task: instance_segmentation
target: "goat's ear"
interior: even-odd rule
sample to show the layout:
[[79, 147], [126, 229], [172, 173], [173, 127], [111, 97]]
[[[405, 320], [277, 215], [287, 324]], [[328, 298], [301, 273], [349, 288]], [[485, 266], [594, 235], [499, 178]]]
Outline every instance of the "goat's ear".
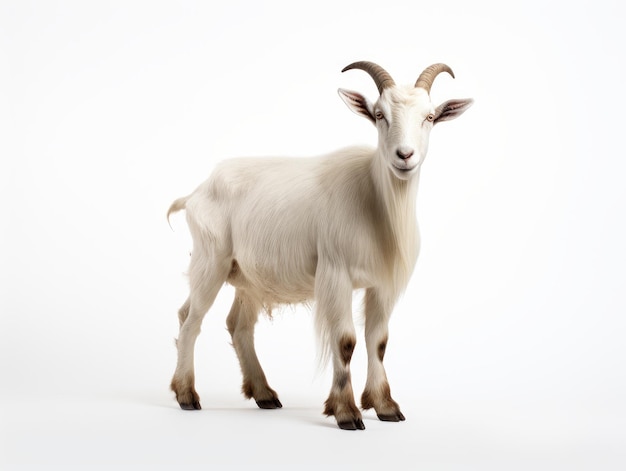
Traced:
[[342, 99], [353, 112], [365, 117], [373, 123], [376, 121], [373, 114], [373, 109], [372, 105], [364, 96], [357, 92], [343, 89], [338, 89], [338, 93]]
[[435, 114], [434, 123], [451, 120], [456, 118], [465, 112], [473, 103], [473, 99], [454, 99], [445, 102], [436, 108]]

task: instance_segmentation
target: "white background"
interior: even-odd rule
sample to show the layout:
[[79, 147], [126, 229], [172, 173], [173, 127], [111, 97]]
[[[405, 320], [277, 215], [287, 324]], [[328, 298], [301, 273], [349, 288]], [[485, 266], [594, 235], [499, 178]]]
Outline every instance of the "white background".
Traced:
[[[283, 469], [547, 469], [623, 469], [626, 465], [625, 288], [626, 194], [623, 137], [624, 84], [623, 17], [618, 1], [538, 2], [447, 1], [239, 2], [0, 2], [0, 294], [0, 468], [7, 469], [224, 469], [254, 466]], [[393, 317], [386, 362], [393, 392], [408, 420], [399, 424], [379, 423], [372, 412], [364, 413], [366, 432], [343, 432], [320, 413], [330, 384], [329, 371], [318, 373], [311, 313], [303, 308], [290, 309], [258, 324], [257, 345], [264, 368], [285, 407], [278, 411], [262, 411], [240, 395], [240, 372], [223, 323], [233, 292], [226, 287], [207, 316], [197, 346], [197, 384], [204, 409], [194, 413], [180, 411], [168, 386], [175, 363], [176, 310], [186, 296], [185, 272], [190, 243], [183, 217], [174, 216], [171, 231], [164, 217], [171, 200], [190, 192], [222, 158], [238, 155], [315, 155], [354, 143], [375, 143], [375, 129], [348, 110], [335, 93], [338, 87], [356, 89], [375, 99], [376, 87], [364, 71], [339, 72], [355, 59], [379, 62], [400, 82], [413, 83], [424, 66], [446, 61], [458, 78], [439, 76], [432, 90], [433, 101], [473, 96], [476, 104], [458, 120], [435, 127], [422, 173], [418, 209], [423, 245], [416, 272]], [[352, 363], [356, 394], [363, 388], [365, 361], [361, 340]]]

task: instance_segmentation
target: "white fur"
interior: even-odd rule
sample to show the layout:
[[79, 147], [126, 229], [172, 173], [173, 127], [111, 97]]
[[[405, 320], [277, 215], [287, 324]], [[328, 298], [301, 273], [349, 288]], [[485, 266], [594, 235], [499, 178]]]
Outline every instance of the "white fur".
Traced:
[[[253, 328], [260, 309], [270, 310], [277, 305], [315, 301], [317, 327], [325, 348], [332, 353], [335, 377], [329, 406], [338, 421], [354, 419], [352, 389], [345, 393], [345, 376], [349, 377], [349, 366], [341, 362], [341, 341], [347, 336], [356, 340], [351, 309], [352, 290], [366, 288], [366, 339], [369, 361], [366, 391], [377, 397], [387, 383], [384, 369], [377, 353], [380, 343], [386, 342], [388, 319], [397, 298], [405, 288], [413, 270], [419, 249], [415, 204], [420, 168], [427, 151], [429, 133], [433, 123], [426, 120], [427, 114], [437, 112], [425, 90], [408, 87], [394, 87], [386, 90], [374, 105], [357, 93], [340, 90], [340, 95], [355, 112], [363, 115], [345, 98], [349, 94], [366, 108], [379, 133], [379, 148], [351, 147], [318, 158], [243, 158], [224, 161], [192, 194], [173, 203], [167, 215], [184, 208], [194, 244], [189, 274], [191, 290], [189, 298], [180, 311], [181, 331], [178, 341], [179, 359], [172, 386], [182, 406], [197, 397], [193, 385], [193, 347], [202, 319], [223, 283], [228, 282], [236, 288], [236, 299], [227, 321], [244, 375], [244, 390], [261, 404], [278, 399], [267, 383], [253, 348]], [[393, 407], [380, 398], [375, 406], [379, 416], [388, 414]], [[408, 159], [400, 159], [396, 153], [398, 149], [415, 153]], [[372, 119], [377, 111], [384, 113], [384, 119]]]

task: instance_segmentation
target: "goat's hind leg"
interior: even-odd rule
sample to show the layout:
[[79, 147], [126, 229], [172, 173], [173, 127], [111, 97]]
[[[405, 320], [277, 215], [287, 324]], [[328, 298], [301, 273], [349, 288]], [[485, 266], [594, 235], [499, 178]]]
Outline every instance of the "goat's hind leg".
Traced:
[[254, 330], [260, 310], [260, 306], [238, 289], [230, 312], [227, 319], [227, 326], [232, 338], [234, 348], [240, 363], [243, 379], [242, 391], [246, 398], [254, 398], [259, 408], [266, 409], [274, 409], [283, 407], [276, 392], [270, 388], [255, 351], [254, 342]]
[[228, 274], [229, 264], [224, 260], [218, 260], [214, 256], [210, 261], [192, 256], [190, 271], [190, 295], [179, 311], [180, 332], [176, 344], [178, 352], [177, 366], [171, 382], [171, 389], [175, 392], [177, 401], [183, 410], [196, 410], [201, 409], [199, 397], [195, 389], [194, 354], [195, 342], [200, 332], [202, 320], [214, 301]]

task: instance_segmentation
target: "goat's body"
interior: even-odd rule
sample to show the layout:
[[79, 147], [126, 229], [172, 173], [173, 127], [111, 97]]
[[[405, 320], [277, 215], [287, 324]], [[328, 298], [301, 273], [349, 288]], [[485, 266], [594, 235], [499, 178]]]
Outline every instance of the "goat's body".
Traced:
[[263, 408], [282, 407], [277, 395], [269, 386], [254, 349], [254, 326], [261, 310], [271, 311], [276, 305], [314, 301], [316, 325], [325, 353], [331, 355], [333, 367], [333, 384], [325, 406], [325, 414], [335, 416], [339, 427], [352, 430], [365, 428], [354, 400], [350, 374], [350, 361], [356, 341], [356, 334], [352, 318], [352, 294], [355, 289], [365, 289], [365, 343], [368, 359], [367, 379], [360, 403], [364, 409], [374, 408], [379, 418], [386, 421], [405, 420], [398, 405], [392, 398], [383, 363], [388, 337], [388, 321], [397, 298], [407, 285], [419, 251], [419, 244], [415, 208], [420, 166], [426, 153], [429, 133], [434, 123], [451, 119], [459, 115], [471, 104], [471, 100], [448, 101], [435, 109], [427, 95], [436, 73], [452, 70], [442, 64], [431, 66], [420, 75], [415, 87], [398, 87], [383, 69], [371, 63], [356, 63], [351, 65], [369, 72], [379, 87], [382, 96], [374, 105], [357, 92], [340, 90], [340, 94], [349, 107], [375, 124], [379, 133], [378, 148], [353, 147], [315, 158], [231, 159], [220, 164], [209, 178], [190, 195], [173, 202], [168, 214], [185, 208], [193, 243], [189, 273], [190, 295], [179, 311], [180, 333], [177, 343], [178, 360], [171, 386], [182, 409], [200, 409], [199, 397], [194, 388], [194, 346], [203, 319], [224, 283], [228, 282], [236, 288], [234, 301], [226, 321], [243, 374], [243, 393]]
[[[264, 307], [314, 300], [315, 276], [321, 253], [322, 262], [335, 264], [347, 270], [353, 289], [384, 286], [392, 298], [402, 286], [389, 286], [389, 273], [405, 261], [395, 260], [401, 254], [390, 242], [389, 234], [400, 229], [390, 226], [372, 175], [374, 149], [355, 147], [317, 158], [244, 158], [228, 160], [219, 165], [211, 176], [188, 197], [172, 204], [171, 212], [185, 208], [194, 243], [194, 252], [198, 257], [209, 256], [204, 263], [198, 263], [198, 270], [204, 270], [214, 254], [229, 259], [231, 268], [226, 281], [240, 289]], [[403, 236], [412, 250], [411, 270], [417, 255], [416, 231], [412, 230]], [[415, 230], [415, 214], [407, 226]]]

